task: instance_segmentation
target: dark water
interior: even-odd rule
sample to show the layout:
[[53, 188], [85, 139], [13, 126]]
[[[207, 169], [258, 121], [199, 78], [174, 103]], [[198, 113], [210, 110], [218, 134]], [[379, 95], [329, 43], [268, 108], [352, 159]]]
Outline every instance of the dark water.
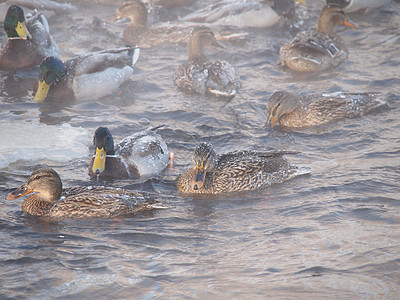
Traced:
[[[173, 86], [172, 77], [175, 68], [186, 59], [185, 46], [172, 45], [143, 50], [131, 82], [123, 85], [118, 94], [97, 101], [49, 106], [34, 103], [31, 94], [36, 72], [1, 73], [0, 114], [0, 204], [0, 298], [183, 298], [236, 299], [252, 298], [313, 299], [329, 298], [396, 299], [400, 291], [400, 186], [400, 120], [399, 116], [400, 70], [400, 8], [397, 1], [384, 10], [352, 14], [351, 18], [359, 24], [360, 29], [340, 32], [350, 51], [349, 59], [332, 71], [313, 78], [295, 78], [277, 64], [279, 47], [295, 34], [282, 27], [267, 29], [248, 29], [245, 40], [229, 43], [227, 49], [214, 53], [214, 57], [226, 59], [236, 67], [242, 78], [243, 89], [232, 101], [226, 101], [182, 93]], [[37, 164], [46, 164], [56, 169], [67, 187], [86, 183], [91, 141], [94, 130], [101, 125], [109, 126], [116, 140], [137, 131], [165, 123], [159, 131], [176, 155], [175, 167], [149, 180], [113, 182], [114, 186], [157, 191], [161, 201], [170, 207], [147, 215], [115, 220], [68, 220], [56, 222], [26, 216], [20, 213], [20, 201], [5, 201], [5, 195], [24, 181]], [[293, 163], [312, 168], [312, 174], [261, 191], [216, 197], [183, 197], [175, 191], [175, 179], [190, 165], [193, 148], [199, 141], [210, 141], [219, 152], [243, 149], [275, 148], [301, 151], [287, 158]], [[265, 127], [268, 96], [279, 88], [303, 94], [325, 92], [376, 92], [389, 102], [390, 110], [317, 128], [289, 132]], [[114, 12], [120, 2], [108, 6], [75, 1], [77, 12], [48, 17], [52, 32], [66, 59], [73, 54], [122, 45], [120, 26], [99, 22], [95, 17], [105, 20]], [[321, 3], [309, 3], [310, 20], [304, 22], [305, 28], [314, 25]], [[153, 9], [153, 21], [168, 17], [168, 11]], [[196, 6], [171, 13], [191, 12]]]

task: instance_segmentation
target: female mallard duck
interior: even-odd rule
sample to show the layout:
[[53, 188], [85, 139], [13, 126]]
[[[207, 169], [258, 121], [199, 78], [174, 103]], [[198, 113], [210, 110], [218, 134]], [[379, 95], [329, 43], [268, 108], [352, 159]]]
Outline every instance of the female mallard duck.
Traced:
[[0, 69], [7, 70], [13, 70], [36, 66], [40, 64], [43, 59], [47, 56], [60, 56], [60, 51], [55, 42], [49, 33], [49, 27], [46, 19], [42, 14], [37, 13], [26, 20], [23, 10], [19, 6], [11, 5], [8, 10], [4, 22], [4, 28], [7, 34], [8, 39], [6, 44], [0, 54]]
[[288, 180], [296, 176], [309, 173], [309, 170], [303, 170], [290, 164], [282, 155], [296, 152], [278, 151], [261, 152], [253, 151], [238, 151], [220, 155], [216, 154], [211, 144], [207, 143], [200, 143], [195, 149], [193, 158], [194, 166], [181, 175], [177, 182], [177, 189], [181, 192], [191, 194], [213, 194], [254, 190], [265, 187]]
[[372, 9], [381, 7], [389, 4], [392, 0], [328, 0], [325, 2], [329, 5], [336, 5], [341, 7], [346, 13], [353, 12], [364, 9]]
[[38, 87], [35, 95], [34, 100], [40, 103], [47, 99], [77, 99], [81, 100], [98, 99], [113, 93], [120, 85], [129, 79], [133, 72], [133, 67], [139, 56], [139, 48], [124, 47], [111, 50], [105, 50], [75, 57], [64, 62], [54, 57], [48, 57], [39, 65], [39, 78]]
[[281, 47], [280, 52], [280, 62], [282, 66], [286, 66], [294, 71], [303, 72], [317, 72], [337, 65], [344, 61], [348, 55], [348, 51], [342, 40], [338, 35], [333, 33], [335, 26], [342, 24], [357, 29], [357, 25], [351, 23], [339, 7], [332, 6], [325, 6], [320, 15], [317, 26], [317, 31], [307, 31], [298, 33], [292, 41]]
[[175, 72], [174, 77], [174, 81], [178, 88], [191, 92], [196, 92], [203, 95], [208, 94], [224, 97], [233, 97], [239, 89], [241, 85], [240, 78], [236, 73], [233, 67], [227, 62], [223, 60], [209, 61], [204, 52], [204, 46], [210, 46], [223, 47], [216, 39], [213, 32], [208, 27], [200, 26], [193, 29], [188, 41], [188, 58], [187, 62], [181, 65]]
[[[292, 14], [295, 9], [294, 1], [290, 0], [268, 1], [263, 0], [229, 1], [224, 0], [212, 4], [181, 19], [185, 21], [203, 23], [210, 23], [227, 26], [248, 27], [269, 27], [275, 25], [281, 19], [280, 15], [289, 12]], [[296, 0], [301, 3], [305, 5], [305, 0]]]
[[112, 178], [117, 179], [146, 177], [154, 175], [160, 172], [168, 165], [169, 159], [169, 152], [166, 144], [160, 135], [155, 132], [158, 127], [139, 132], [122, 140], [116, 146], [114, 150], [114, 143], [112, 135], [108, 128], [104, 127], [98, 127], [95, 132], [93, 142], [96, 150], [89, 166], [89, 176], [110, 179]]
[[267, 121], [273, 128], [278, 121], [281, 126], [288, 127], [305, 127], [325, 124], [347, 118], [352, 118], [362, 116], [380, 108], [386, 107], [386, 103], [382, 100], [371, 94], [364, 93], [360, 94], [346, 93], [340, 93], [316, 95], [309, 95], [301, 97], [297, 97], [290, 93], [285, 91], [277, 91], [269, 98], [267, 106]]
[[126, 189], [99, 187], [81, 187], [62, 189], [62, 183], [60, 177], [53, 169], [45, 168], [40, 168], [32, 173], [26, 183], [14, 191], [8, 194], [6, 200], [12, 200], [25, 195], [33, 193], [26, 198], [22, 204], [22, 211], [34, 216], [38, 216], [80, 218], [111, 218], [126, 215], [132, 215], [142, 211], [151, 209], [155, 207], [155, 201], [151, 195], [144, 192], [125, 190]]

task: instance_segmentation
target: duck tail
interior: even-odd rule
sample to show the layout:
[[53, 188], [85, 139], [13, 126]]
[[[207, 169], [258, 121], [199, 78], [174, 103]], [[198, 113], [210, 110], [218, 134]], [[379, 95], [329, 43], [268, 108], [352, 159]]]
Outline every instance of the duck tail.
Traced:
[[139, 58], [140, 54], [140, 48], [137, 46], [134, 47], [129, 50], [129, 55], [133, 57], [132, 58], [131, 66], [134, 67]]

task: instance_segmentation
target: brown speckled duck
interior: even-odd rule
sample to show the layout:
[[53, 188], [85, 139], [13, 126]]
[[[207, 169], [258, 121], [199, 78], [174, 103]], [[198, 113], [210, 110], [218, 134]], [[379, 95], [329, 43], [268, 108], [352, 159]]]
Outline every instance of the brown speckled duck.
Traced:
[[341, 8], [334, 6], [325, 6], [321, 12], [318, 22], [316, 31], [307, 31], [298, 33], [292, 41], [281, 47], [280, 52], [280, 62], [282, 66], [286, 66], [291, 69], [298, 72], [318, 72], [337, 65], [344, 61], [348, 55], [348, 51], [343, 41], [338, 35], [333, 32], [334, 28], [338, 25], [345, 25], [354, 28], [359, 28], [356, 24], [350, 22]]
[[200, 26], [194, 28], [189, 38], [187, 47], [188, 53], [188, 58], [187, 62], [181, 65], [175, 72], [174, 77], [174, 81], [177, 86], [184, 91], [201, 93], [202, 95], [209, 94], [217, 96], [230, 98], [234, 96], [241, 87], [241, 83], [240, 78], [233, 67], [227, 62], [223, 60], [210, 61], [204, 53], [204, 47], [209, 46], [224, 47], [216, 39], [213, 32], [209, 27], [204, 26]]
[[143, 192], [126, 190], [117, 188], [95, 187], [81, 187], [62, 189], [62, 183], [60, 177], [53, 169], [45, 168], [40, 168], [32, 173], [26, 183], [14, 191], [8, 194], [6, 200], [12, 200], [22, 196], [30, 194], [22, 203], [22, 211], [31, 215], [38, 216], [44, 216], [58, 218], [110, 218], [134, 214], [157, 207], [156, 202], [153, 195]]
[[282, 151], [270, 151], [266, 152], [248, 151], [237, 151], [219, 155], [216, 154], [211, 144], [207, 143], [201, 143], [195, 148], [193, 159], [194, 165], [180, 176], [177, 182], [177, 187], [178, 191], [188, 194], [215, 194], [237, 192], [253, 190], [267, 187], [275, 183], [280, 183], [302, 174], [308, 174], [310, 170], [303, 168], [299, 168], [291, 164], [281, 156], [285, 154], [292, 154], [296, 152]]
[[46, 56], [60, 56], [60, 50], [51, 36], [46, 18], [41, 14], [36, 12], [34, 15], [27, 19], [26, 20], [23, 10], [19, 6], [11, 5], [8, 10], [4, 22], [4, 28], [7, 34], [8, 39], [0, 54], [0, 69], [7, 70], [14, 70], [31, 67], [39, 65]]
[[373, 111], [387, 106], [385, 102], [378, 97], [372, 94], [364, 93], [359, 94], [353, 93], [316, 94], [298, 97], [289, 92], [283, 91], [277, 91], [269, 98], [267, 106], [267, 121], [273, 128], [278, 121], [280, 125], [286, 127], [305, 127], [325, 124], [347, 118], [352, 118], [365, 115]]

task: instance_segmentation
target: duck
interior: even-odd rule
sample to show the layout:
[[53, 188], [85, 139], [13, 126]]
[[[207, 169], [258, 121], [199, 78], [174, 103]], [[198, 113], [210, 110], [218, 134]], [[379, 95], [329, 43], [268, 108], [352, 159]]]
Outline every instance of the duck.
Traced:
[[286, 159], [282, 157], [285, 154], [294, 154], [298, 152], [284, 151], [257, 151], [245, 150], [230, 152], [223, 154], [217, 155], [211, 143], [202, 142], [195, 148], [193, 158], [193, 166], [182, 174], [177, 181], [177, 190], [182, 193], [187, 194], [216, 194], [237, 192], [254, 190], [267, 187], [276, 183], [280, 183], [300, 175], [309, 173], [309, 170], [305, 168], [299, 168], [289, 163]]
[[26, 19], [23, 9], [16, 5], [11, 5], [7, 11], [4, 22], [4, 29], [7, 35], [7, 41], [0, 54], [0, 69], [11, 71], [27, 68], [34, 67], [40, 64], [45, 57], [50, 56], [60, 57], [61, 53], [56, 43], [50, 34], [47, 20], [42, 14], [35, 11], [33, 15]]
[[40, 168], [32, 172], [30, 176], [26, 182], [18, 188], [7, 195], [5, 200], [13, 200], [23, 196], [28, 195], [23, 202], [21, 208], [24, 213], [34, 216], [57, 218], [112, 218], [137, 214], [157, 207], [155, 196], [150, 193], [129, 190], [118, 188], [95, 186], [80, 186], [71, 188], [63, 189], [60, 177], [56, 171], [50, 168]]
[[99, 99], [113, 93], [123, 83], [128, 81], [133, 72], [133, 68], [139, 57], [140, 49], [137, 47], [124, 47], [114, 49], [104, 50], [83, 55], [80, 55], [63, 62], [58, 57], [46, 57], [39, 66], [39, 75], [38, 86], [34, 98], [35, 102], [42, 103], [49, 99], [58, 100], [62, 99], [85, 100]]
[[[232, 0], [228, 1], [223, 0], [205, 7], [182, 18], [182, 20], [188, 22], [207, 23], [227, 26], [262, 28], [270, 27], [278, 23], [282, 19], [281, 16], [290, 15], [293, 17], [295, 9], [295, 1], [291, 0], [268, 1], [264, 0], [240, 0], [242, 1]], [[296, 0], [300, 3], [305, 5], [305, 0]]]
[[342, 39], [336, 34], [333, 31], [336, 26], [340, 24], [354, 28], [358, 28], [358, 25], [350, 21], [341, 8], [334, 6], [325, 6], [322, 10], [319, 18], [316, 31], [306, 31], [298, 33], [292, 41], [282, 46], [279, 52], [281, 66], [286, 66], [293, 71], [306, 73], [317, 72], [336, 66], [348, 58], [348, 51]]
[[174, 81], [177, 87], [188, 92], [195, 92], [203, 95], [208, 94], [225, 98], [233, 98], [241, 86], [240, 76], [236, 72], [232, 65], [224, 60], [220, 60], [210, 61], [204, 53], [204, 47], [209, 46], [224, 48], [224, 45], [217, 41], [212, 30], [208, 27], [204, 26], [198, 26], [193, 29], [187, 43], [188, 58], [186, 62], [178, 67], [174, 74]]
[[[133, 1], [126, 1], [118, 8], [117, 12], [107, 20], [112, 21], [123, 19], [129, 19], [130, 21], [123, 31], [123, 38], [125, 42], [131, 45], [137, 45], [142, 48], [146, 49], [159, 46], [162, 44], [181, 45], [186, 45], [193, 28], [198, 25], [196, 24], [185, 22], [169, 22], [156, 24], [152, 26], [148, 26], [148, 12], [143, 2], [138, 0]], [[229, 41], [234, 40], [242, 40], [246, 35], [245, 33], [232, 32], [226, 29], [220, 39]]]
[[393, 1], [391, 0], [326, 0], [326, 4], [331, 5], [336, 5], [340, 7], [345, 11], [343, 12], [349, 13], [354, 12], [365, 9], [366, 10], [378, 8], [388, 5]]
[[347, 118], [353, 118], [363, 116], [377, 110], [387, 107], [386, 102], [375, 95], [370, 93], [345, 93], [341, 92], [321, 94], [312, 94], [300, 97], [286, 91], [277, 91], [270, 96], [267, 106], [267, 122], [272, 128], [278, 123], [284, 127], [299, 128], [320, 125], [335, 122]]
[[135, 179], [157, 175], [161, 171], [166, 168], [169, 162], [169, 153], [167, 145], [160, 135], [156, 133], [156, 129], [160, 128], [160, 126], [147, 129], [124, 138], [115, 147], [111, 131], [106, 127], [101, 126], [96, 129], [93, 140], [95, 148], [95, 153], [90, 161], [88, 173], [90, 177], [98, 179]]

